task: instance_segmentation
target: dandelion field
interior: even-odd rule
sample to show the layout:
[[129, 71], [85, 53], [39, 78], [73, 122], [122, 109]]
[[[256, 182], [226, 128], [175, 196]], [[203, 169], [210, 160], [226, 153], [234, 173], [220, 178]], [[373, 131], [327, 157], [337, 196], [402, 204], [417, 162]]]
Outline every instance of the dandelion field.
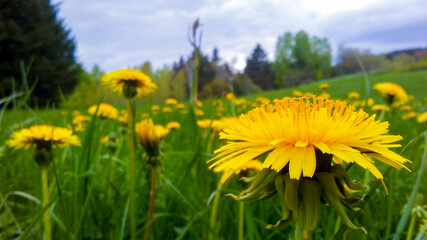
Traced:
[[[227, 143], [218, 138], [218, 132], [232, 124], [222, 117], [238, 116], [277, 98], [297, 96], [309, 92], [313, 94], [347, 101], [357, 109], [362, 108], [371, 115], [377, 114], [376, 119], [389, 122], [389, 134], [402, 136], [401, 146], [392, 150], [413, 162], [404, 164], [412, 171], [394, 169], [379, 161], [375, 161], [375, 165], [384, 176], [384, 181], [389, 193], [373, 175], [356, 164], [342, 164], [352, 178], [363, 184], [366, 188], [351, 194], [363, 198], [356, 207], [361, 211], [345, 210], [352, 222], [367, 229], [367, 236], [361, 231], [346, 228], [338, 214], [325, 204], [321, 205], [319, 222], [311, 235], [311, 239], [422, 239], [425, 235], [427, 214], [426, 203], [426, 181], [423, 177], [427, 152], [426, 121], [422, 122], [421, 114], [426, 112], [425, 86], [427, 82], [427, 71], [396, 74], [377, 73], [364, 80], [362, 75], [344, 77], [325, 81], [329, 86], [325, 89], [319, 89], [319, 82], [297, 88], [267, 92], [242, 98], [229, 95], [225, 98], [202, 101], [195, 105], [170, 102], [154, 105], [148, 96], [135, 106], [136, 123], [148, 118], [164, 126], [173, 121], [180, 123], [179, 129], [173, 129], [160, 141], [161, 158], [155, 165], [157, 188], [154, 201], [154, 214], [151, 222], [151, 233], [148, 239], [238, 239], [240, 230], [244, 233], [244, 239], [294, 239], [296, 224], [291, 224], [282, 230], [266, 229], [266, 225], [275, 223], [281, 217], [281, 205], [277, 195], [267, 200], [244, 203], [243, 216], [239, 202], [225, 195], [229, 193], [236, 195], [249, 186], [235, 175], [218, 189], [221, 175], [209, 169], [207, 161], [215, 156], [214, 151]], [[130, 141], [128, 127], [120, 121], [120, 116], [126, 119], [125, 106], [115, 106], [118, 110], [117, 116], [111, 119], [89, 114], [87, 109], [32, 109], [28, 107], [7, 109], [7, 105], [19, 104], [19, 100], [4, 98], [0, 116], [0, 239], [43, 239], [43, 215], [49, 207], [52, 224], [52, 239], [130, 239], [129, 156]], [[27, 150], [11, 148], [6, 145], [13, 131], [39, 124], [47, 124], [72, 129], [81, 141], [81, 145], [53, 149], [52, 161], [49, 166], [48, 190], [50, 197], [49, 206], [42, 208], [42, 193], [40, 168], [34, 159], [34, 147]], [[135, 155], [135, 194], [136, 235], [139, 240], [148, 226], [147, 222], [152, 172], [149, 167], [147, 152], [137, 141]], [[400, 84], [410, 96], [408, 103], [372, 111], [374, 105], [385, 105], [384, 99], [372, 86], [377, 83], [389, 81]], [[78, 116], [87, 116], [83, 122], [72, 121]], [[352, 91], [359, 93], [350, 99], [348, 94]], [[209, 119], [203, 124], [200, 120]], [[265, 155], [258, 159], [265, 160]]]

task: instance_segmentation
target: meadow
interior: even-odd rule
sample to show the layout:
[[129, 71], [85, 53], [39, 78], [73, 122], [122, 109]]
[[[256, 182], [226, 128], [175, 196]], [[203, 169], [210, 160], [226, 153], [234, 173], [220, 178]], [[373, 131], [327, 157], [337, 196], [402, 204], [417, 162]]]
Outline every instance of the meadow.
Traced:
[[[201, 101], [197, 104], [161, 103], [154, 104], [148, 98], [136, 105], [136, 123], [146, 118], [152, 118], [154, 123], [165, 126], [172, 121], [179, 122], [180, 128], [171, 130], [161, 141], [160, 147], [162, 154], [161, 165], [156, 166], [157, 184], [151, 239], [239, 239], [239, 202], [224, 195], [231, 193], [238, 195], [240, 191], [249, 187], [234, 176], [218, 189], [221, 174], [209, 170], [207, 161], [215, 156], [214, 151], [226, 143], [218, 138], [218, 129], [214, 128], [213, 123], [201, 126], [200, 120], [237, 116], [274, 99], [289, 96], [314, 94], [347, 101], [358, 109], [363, 108], [368, 114], [377, 114], [377, 118], [390, 123], [389, 134], [402, 136], [401, 147], [392, 149], [413, 162], [407, 165], [411, 171], [397, 170], [376, 160], [375, 166], [385, 175], [384, 181], [388, 189], [388, 195], [377, 179], [359, 166], [343, 163], [350, 176], [365, 185], [365, 189], [352, 194], [363, 198], [358, 207], [362, 210], [355, 212], [346, 210], [348, 215], [355, 224], [366, 228], [368, 235], [356, 230], [346, 229], [337, 213], [325, 204], [321, 204], [321, 216], [316, 229], [312, 234], [312, 239], [422, 239], [425, 235], [427, 214], [426, 203], [426, 180], [423, 176], [427, 152], [426, 123], [417, 121], [417, 117], [426, 111], [426, 100], [427, 71], [395, 73], [374, 72], [366, 76], [359, 74], [324, 80], [296, 88], [278, 90], [240, 97], [229, 95], [225, 98]], [[24, 104], [19, 108], [6, 108], [13, 105], [20, 106], [20, 99], [3, 99], [0, 116], [0, 239], [43, 239], [43, 212], [40, 168], [33, 159], [34, 149], [21, 149], [9, 148], [6, 144], [13, 131], [39, 124], [48, 124], [73, 129], [81, 141], [81, 146], [53, 149], [53, 160], [49, 167], [49, 189], [52, 226], [52, 239], [130, 239], [129, 220], [129, 138], [126, 126], [117, 119], [102, 118], [89, 114], [87, 109], [56, 108], [52, 109], [32, 109]], [[244, 239], [294, 239], [295, 224], [291, 224], [283, 230], [266, 229], [266, 225], [275, 223], [281, 216], [280, 203], [277, 195], [270, 199], [245, 203], [243, 225]], [[147, 151], [136, 141], [136, 233], [139, 239], [145, 230], [149, 205], [151, 172], [147, 164]], [[385, 103], [383, 97], [371, 87], [378, 82], [393, 82], [402, 86], [411, 97], [409, 102], [402, 106], [385, 110], [372, 110], [372, 106]], [[73, 123], [77, 115], [87, 116], [88, 120], [81, 125]], [[348, 94], [353, 91], [361, 95], [350, 100]], [[121, 117], [126, 106], [116, 106]], [[325, 89], [318, 89], [321, 82], [330, 85]], [[213, 211], [217, 216], [212, 218]]]

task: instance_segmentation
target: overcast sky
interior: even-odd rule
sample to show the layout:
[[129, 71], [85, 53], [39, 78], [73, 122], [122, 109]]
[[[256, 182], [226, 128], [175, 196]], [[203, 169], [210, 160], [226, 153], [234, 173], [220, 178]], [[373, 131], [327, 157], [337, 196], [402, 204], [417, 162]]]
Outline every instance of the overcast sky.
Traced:
[[187, 37], [189, 29], [194, 20], [200, 16], [202, 35], [202, 52], [211, 56], [214, 46], [218, 47], [221, 59], [229, 63], [237, 70], [241, 70], [245, 67], [246, 59], [251, 53], [257, 43], [261, 44], [268, 54], [269, 58], [273, 61], [276, 41], [278, 37], [289, 31], [293, 33], [304, 30], [311, 36], [325, 37], [331, 42], [334, 58], [339, 44], [370, 50], [375, 53], [381, 53], [393, 50], [417, 47], [427, 47], [427, 0], [359, 0], [355, 1], [333, 0], [212, 0], [205, 1], [174, 0], [52, 0], [53, 4], [59, 3], [59, 17], [63, 19], [65, 26], [71, 30], [71, 35], [76, 39], [78, 60], [89, 71], [96, 63], [105, 71], [109, 71], [136, 66], [150, 60], [154, 69], [158, 69], [166, 65], [170, 66], [182, 56], [187, 57], [192, 51]]

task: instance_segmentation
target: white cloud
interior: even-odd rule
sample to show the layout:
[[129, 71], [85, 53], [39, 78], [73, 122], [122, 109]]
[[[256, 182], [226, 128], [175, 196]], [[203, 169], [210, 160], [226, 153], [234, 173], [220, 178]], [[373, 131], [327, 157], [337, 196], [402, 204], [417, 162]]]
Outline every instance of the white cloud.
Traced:
[[[295, 32], [303, 29], [312, 36], [327, 37], [335, 49], [340, 43], [367, 48], [388, 49], [395, 47], [403, 48], [421, 44], [427, 36], [425, 28], [411, 30], [411, 26], [421, 26], [420, 22], [426, 23], [427, 9], [423, 0], [378, 0], [374, 1], [362, 0], [352, 2], [328, 0], [323, 1], [309, 0], [294, 1], [290, 0], [222, 0], [192, 1], [162, 0], [154, 1], [126, 0], [121, 2], [113, 0], [95, 1], [74, 0], [63, 2], [60, 7], [60, 17], [65, 19], [65, 24], [72, 30], [72, 34], [77, 39], [77, 57], [88, 69], [97, 63], [105, 70], [109, 71], [124, 67], [134, 66], [149, 60], [156, 69], [178, 60], [180, 56], [188, 56], [192, 51], [187, 39], [189, 28], [196, 18], [200, 17], [203, 32], [202, 51], [210, 56], [214, 46], [218, 47], [221, 56], [227, 63], [235, 59], [234, 67], [244, 69], [246, 59], [251, 53], [256, 44], [259, 42], [273, 60], [277, 37], [288, 31]], [[399, 33], [399, 31], [406, 30], [407, 39], [399, 40]], [[425, 31], [418, 35], [409, 31]], [[393, 42], [393, 36], [397, 37]]]

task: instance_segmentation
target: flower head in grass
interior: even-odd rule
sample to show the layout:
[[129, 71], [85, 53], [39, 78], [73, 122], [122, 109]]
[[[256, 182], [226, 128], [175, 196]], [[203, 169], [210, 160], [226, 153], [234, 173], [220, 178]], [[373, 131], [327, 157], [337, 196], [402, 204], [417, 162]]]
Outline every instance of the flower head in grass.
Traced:
[[116, 71], [111, 72], [102, 76], [102, 83], [110, 88], [113, 92], [117, 92], [119, 95], [123, 95], [127, 98], [140, 97], [145, 96], [155, 91], [157, 88], [156, 84], [154, 84], [149, 76], [138, 70], [134, 69], [121, 69]]
[[154, 125], [152, 119], [146, 119], [136, 124], [136, 131], [139, 137], [140, 142], [142, 146], [146, 149], [149, 156], [158, 156], [159, 154], [159, 148], [160, 140], [170, 132], [170, 130], [166, 128], [161, 125]]
[[181, 103], [179, 103], [176, 105], [176, 109], [184, 109], [185, 108], [185, 104]]
[[[321, 198], [327, 202], [340, 216], [344, 224], [351, 229], [366, 230], [351, 223], [344, 210], [344, 206], [349, 207], [359, 199], [350, 196], [342, 189], [355, 190], [360, 190], [364, 187], [351, 179], [341, 165], [343, 162], [354, 163], [371, 172], [374, 176], [382, 181], [383, 176], [374, 164], [373, 158], [398, 169], [408, 168], [403, 164], [410, 161], [388, 149], [401, 146], [393, 143], [402, 139], [400, 136], [386, 134], [388, 130], [388, 122], [375, 121], [375, 115], [370, 116], [362, 110], [357, 111], [345, 102], [337, 100], [329, 100], [318, 97], [301, 97], [299, 98], [284, 98], [260, 108], [256, 108], [243, 115], [220, 133], [220, 139], [228, 140], [227, 144], [215, 151], [216, 157], [210, 160], [210, 167], [218, 171], [236, 171], [249, 162], [261, 156], [266, 155], [261, 171], [257, 175], [245, 180], [252, 183], [250, 187], [242, 192], [239, 196], [231, 195], [234, 199], [241, 201], [265, 200], [278, 193], [282, 208], [282, 218], [275, 224], [266, 227], [282, 230], [291, 222], [296, 222], [302, 226], [296, 229], [306, 240], [315, 229], [319, 218]], [[273, 180], [264, 183], [272, 171], [277, 173]]]
[[258, 160], [252, 160], [254, 161], [250, 161], [241, 166], [242, 167], [236, 170], [232, 169], [228, 170], [225, 169], [221, 171], [214, 169], [214, 172], [223, 172], [223, 174], [220, 180], [223, 184], [224, 183], [231, 178], [233, 174], [238, 175], [243, 172], [254, 171], [254, 172], [258, 172], [262, 170], [262, 162], [261, 162]]
[[381, 104], [374, 104], [376, 105], [372, 105], [371, 108], [373, 111], [377, 111], [379, 112], [384, 111], [388, 111], [386, 112], [390, 111], [390, 109], [387, 105]]
[[238, 120], [234, 121], [233, 128], [224, 129], [220, 134], [220, 139], [228, 139], [229, 143], [214, 152], [218, 155], [210, 161], [215, 161], [210, 167], [221, 167], [225, 169], [231, 168], [238, 169], [245, 163], [264, 154], [269, 153], [263, 164], [264, 168], [269, 168], [278, 172], [289, 167], [290, 179], [298, 179], [305, 177], [312, 177], [317, 167], [315, 151], [335, 156], [334, 160], [337, 165], [342, 162], [355, 163], [368, 170], [377, 178], [382, 179], [382, 175], [373, 163], [369, 156], [399, 169], [406, 168], [404, 163], [410, 161], [388, 149], [401, 146], [391, 143], [401, 140], [402, 136], [386, 135], [388, 131], [388, 123], [375, 121], [375, 115], [371, 116], [361, 110], [357, 111], [345, 102], [328, 100], [314, 97], [302, 97], [300, 98], [283, 98], [261, 108], [256, 108], [241, 116]]
[[98, 105], [94, 105], [89, 108], [88, 111], [91, 114], [95, 114], [96, 112], [97, 116], [98, 116], [104, 119], [117, 119], [118, 115], [118, 110], [111, 105], [107, 103], [100, 103], [98, 108]]
[[324, 90], [328, 89], [329, 88], [329, 84], [327, 83], [322, 83], [318, 85], [319, 89]]
[[203, 116], [204, 115], [204, 111], [199, 109], [196, 109], [195, 111], [195, 115], [198, 116]]
[[357, 92], [353, 91], [348, 93], [348, 98], [352, 100], [358, 99], [360, 98], [360, 94]]
[[197, 125], [201, 128], [205, 130], [212, 129], [212, 130], [217, 132], [221, 130], [222, 129], [221, 125], [222, 126], [221, 122], [218, 120], [207, 119], [197, 120]]
[[78, 132], [84, 131], [86, 126], [86, 122], [90, 120], [90, 117], [82, 115], [78, 114], [80, 115], [75, 115], [75, 116], [72, 121], [72, 122], [74, 126], [75, 131]]
[[173, 111], [172, 108], [168, 107], [163, 107], [162, 110], [164, 113], [171, 113]]
[[225, 96], [226, 99], [231, 100], [235, 98], [235, 96], [232, 92], [228, 92]]
[[422, 123], [423, 123], [427, 122], [427, 112], [422, 112], [424, 113], [419, 114], [417, 118], [417, 122]]
[[394, 100], [398, 100], [395, 102], [399, 104], [398, 105], [404, 104], [404, 103], [408, 102], [409, 98], [407, 94], [403, 88], [399, 85], [395, 83], [389, 82], [382, 82], [374, 85], [373, 88], [379, 92], [383, 97], [386, 97], [388, 105], [389, 104], [393, 104]]
[[167, 98], [165, 101], [166, 104], [170, 105], [174, 105], [178, 104], [178, 101], [174, 98]]
[[180, 123], [175, 121], [170, 121], [172, 122], [167, 123], [166, 128], [170, 130], [180, 129], [179, 128], [181, 127]]
[[80, 140], [77, 136], [73, 134], [72, 130], [65, 128], [48, 125], [36, 125], [29, 128], [22, 129], [18, 131], [12, 132], [11, 139], [6, 142], [9, 147], [21, 148], [25, 148], [27, 149], [33, 146], [36, 146], [36, 151], [35, 160], [41, 165], [50, 163], [50, 152], [53, 147], [68, 147], [71, 145], [80, 146], [81, 144]]
[[304, 93], [298, 90], [294, 90], [293, 92], [292, 90], [292, 95], [295, 97], [301, 97], [305, 94]]

